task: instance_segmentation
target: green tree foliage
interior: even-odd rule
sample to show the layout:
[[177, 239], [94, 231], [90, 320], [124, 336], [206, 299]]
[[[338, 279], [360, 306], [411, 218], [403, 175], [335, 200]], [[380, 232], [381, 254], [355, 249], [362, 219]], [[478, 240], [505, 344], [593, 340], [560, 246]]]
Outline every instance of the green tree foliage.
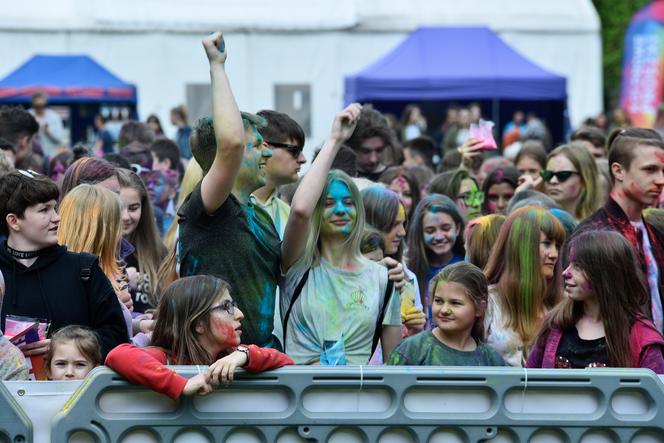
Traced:
[[612, 107], [617, 106], [619, 97], [621, 81], [622, 60], [625, 32], [632, 17], [641, 8], [650, 3], [650, 0], [592, 0], [599, 15], [602, 29], [603, 76], [605, 105]]

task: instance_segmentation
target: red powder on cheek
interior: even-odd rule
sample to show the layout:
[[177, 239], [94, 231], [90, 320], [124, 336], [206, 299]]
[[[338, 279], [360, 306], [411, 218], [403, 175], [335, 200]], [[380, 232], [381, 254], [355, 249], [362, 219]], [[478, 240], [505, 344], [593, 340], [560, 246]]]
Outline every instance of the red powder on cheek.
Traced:
[[229, 346], [233, 346], [237, 344], [236, 332], [232, 325], [233, 324], [225, 323], [217, 326], [217, 334], [221, 344], [227, 345]]
[[655, 155], [659, 161], [664, 163], [664, 151], [663, 153], [660, 149], [659, 151], [655, 152]]

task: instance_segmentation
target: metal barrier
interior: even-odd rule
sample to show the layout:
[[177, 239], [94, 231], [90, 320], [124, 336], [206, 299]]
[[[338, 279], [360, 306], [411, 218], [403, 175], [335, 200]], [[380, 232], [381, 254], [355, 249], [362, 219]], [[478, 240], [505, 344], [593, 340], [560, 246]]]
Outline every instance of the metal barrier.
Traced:
[[2, 383], [0, 383], [0, 443], [19, 443], [32, 442], [33, 436], [33, 429], [31, 420]]
[[[52, 442], [124, 442], [227, 442], [231, 443], [276, 442], [283, 443], [306, 442], [378, 442], [382, 443], [421, 442], [433, 443], [450, 442], [626, 442], [641, 443], [664, 442], [664, 386], [657, 376], [646, 370], [597, 369], [587, 370], [534, 370], [454, 367], [358, 367], [332, 368], [288, 367], [272, 372], [254, 375], [238, 372], [233, 383], [208, 395], [174, 401], [140, 386], [131, 385], [108, 368], [96, 369], [53, 420]], [[174, 367], [180, 373], [189, 376], [196, 374], [196, 367]]]

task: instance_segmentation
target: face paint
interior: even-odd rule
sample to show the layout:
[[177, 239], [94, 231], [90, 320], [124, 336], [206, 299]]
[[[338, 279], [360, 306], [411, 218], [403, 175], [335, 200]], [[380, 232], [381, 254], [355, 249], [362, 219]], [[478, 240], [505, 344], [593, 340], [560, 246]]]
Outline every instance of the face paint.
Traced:
[[431, 211], [426, 211], [422, 220], [423, 234], [423, 241], [428, 252], [436, 256], [443, 256], [451, 253], [459, 233], [458, 228], [452, 217], [447, 213], [440, 211]]
[[321, 228], [321, 234], [334, 235], [341, 235], [348, 236], [354, 228], [357, 214], [354, 199], [347, 185], [339, 180], [333, 180], [328, 187], [328, 189], [324, 203], [324, 207], [323, 218]]

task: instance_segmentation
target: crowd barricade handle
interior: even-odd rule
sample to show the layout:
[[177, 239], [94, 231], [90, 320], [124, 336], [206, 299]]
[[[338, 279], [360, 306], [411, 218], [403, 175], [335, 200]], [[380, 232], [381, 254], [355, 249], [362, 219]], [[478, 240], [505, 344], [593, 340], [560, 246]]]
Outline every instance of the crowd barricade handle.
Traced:
[[[653, 372], [639, 369], [530, 370], [512, 368], [424, 367], [292, 367], [254, 375], [238, 372], [233, 384], [219, 388], [209, 395], [174, 400], [141, 386], [131, 385], [108, 368], [97, 368], [53, 420], [52, 441], [69, 443], [94, 442], [102, 443], [171, 442], [287, 443], [304, 442], [349, 443], [454, 442], [621, 442], [644, 443], [664, 442], [664, 385]], [[197, 374], [197, 367], [172, 367], [186, 377]]]

